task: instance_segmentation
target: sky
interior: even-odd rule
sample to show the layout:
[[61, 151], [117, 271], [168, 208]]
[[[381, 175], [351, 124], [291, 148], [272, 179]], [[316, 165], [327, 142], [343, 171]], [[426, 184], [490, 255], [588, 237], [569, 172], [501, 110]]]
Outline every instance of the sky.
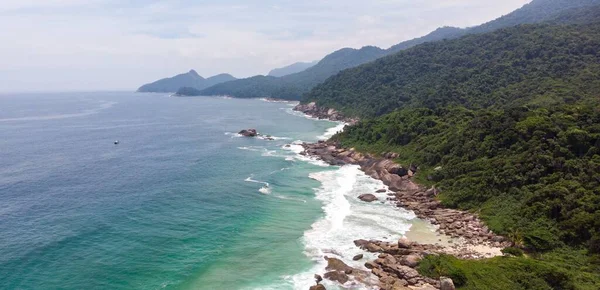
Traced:
[[0, 92], [38, 91], [67, 91], [134, 90], [142, 84], [194, 69], [201, 75], [206, 77], [220, 73], [229, 73], [237, 77], [267, 74], [269, 70], [296, 62], [317, 60], [334, 51], [344, 47], [359, 48], [368, 44], [386, 48], [402, 41], [422, 36], [442, 26], [468, 27], [486, 22], [506, 14], [526, 4], [531, 0], [264, 0], [171, 0], [167, 1], [145, 0], [1, 0], [0, 9]]

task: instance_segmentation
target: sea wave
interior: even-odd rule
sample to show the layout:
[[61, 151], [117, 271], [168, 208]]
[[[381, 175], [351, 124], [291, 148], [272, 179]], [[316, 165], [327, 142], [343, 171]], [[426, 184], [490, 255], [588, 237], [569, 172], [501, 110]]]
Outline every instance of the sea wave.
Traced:
[[[314, 223], [304, 234], [305, 254], [315, 262], [315, 266], [310, 270], [290, 277], [295, 289], [306, 289], [315, 283], [313, 275], [317, 273], [324, 274], [326, 263], [324, 256], [335, 257], [342, 260], [352, 267], [366, 270], [362, 262], [353, 261], [352, 257], [357, 254], [364, 254], [362, 250], [354, 246], [353, 241], [357, 239], [381, 239], [394, 240], [400, 238], [409, 230], [411, 225], [409, 221], [415, 218], [414, 213], [399, 209], [386, 203], [386, 193], [375, 194], [384, 202], [366, 203], [357, 199], [359, 195], [365, 193], [372, 193], [379, 189], [385, 187], [381, 181], [373, 179], [363, 173], [358, 166], [344, 166], [337, 170], [321, 172], [310, 174], [310, 177], [321, 182], [321, 187], [315, 189], [316, 198], [322, 202], [325, 216]], [[373, 259], [377, 258], [372, 254], [367, 254], [367, 258]], [[338, 287], [334, 284], [329, 285], [325, 282], [327, 288]]]
[[336, 134], [342, 132], [347, 124], [347, 123], [342, 122], [338, 122], [338, 125], [335, 126], [326, 130], [326, 132], [322, 135], [318, 137], [321, 140], [326, 140], [330, 138]]
[[248, 182], [262, 184], [264, 185], [258, 191], [263, 194], [267, 195], [271, 194], [272, 191], [269, 183], [267, 182], [256, 180], [253, 179], [253, 175], [245, 179], [246, 182]]

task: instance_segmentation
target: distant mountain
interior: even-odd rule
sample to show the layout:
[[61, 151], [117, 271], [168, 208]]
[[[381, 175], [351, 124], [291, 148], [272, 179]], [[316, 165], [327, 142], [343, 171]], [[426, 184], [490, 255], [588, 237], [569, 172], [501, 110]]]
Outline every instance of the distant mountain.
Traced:
[[176, 92], [183, 87], [189, 87], [197, 89], [203, 89], [224, 82], [235, 80], [236, 78], [228, 74], [220, 74], [206, 79], [201, 76], [194, 70], [190, 70], [188, 73], [180, 74], [170, 78], [166, 78], [141, 86], [138, 90], [138, 92]]
[[285, 67], [279, 68], [274, 69], [269, 72], [268, 76], [276, 77], [280, 77], [296, 73], [301, 72], [313, 66], [318, 63], [318, 61], [315, 61], [311, 62], [298, 62]]
[[[473, 34], [489, 32], [502, 28], [510, 27], [522, 24], [536, 23], [550, 20], [557, 17], [561, 12], [574, 8], [583, 8], [598, 4], [600, 0], [535, 0], [530, 3], [502, 17], [475, 27], [468, 28], [442, 27], [422, 37], [406, 41], [393, 46], [386, 50], [371, 46], [364, 47], [360, 49], [344, 48], [329, 55], [314, 66], [301, 72], [277, 78], [254, 77], [250, 80], [240, 80], [224, 83], [201, 90], [193, 91], [194, 95], [228, 95], [241, 98], [264, 97], [280, 98], [297, 100], [304, 94], [330, 77], [343, 70], [355, 67], [424, 43], [459, 38], [469, 34]], [[286, 95], [277, 95], [283, 91]]]
[[227, 95], [242, 98], [251, 98], [260, 97], [277, 98], [297, 100], [302, 94], [307, 92], [316, 85], [322, 82], [329, 77], [345, 69], [354, 67], [374, 60], [385, 55], [385, 50], [372, 46], [367, 46], [360, 49], [345, 48], [329, 54], [315, 65], [301, 72], [284, 76], [279, 78], [268, 76], [259, 76], [222, 83], [202, 90], [190, 90], [187, 88], [178, 92], [178, 94], [191, 96], [208, 95]]

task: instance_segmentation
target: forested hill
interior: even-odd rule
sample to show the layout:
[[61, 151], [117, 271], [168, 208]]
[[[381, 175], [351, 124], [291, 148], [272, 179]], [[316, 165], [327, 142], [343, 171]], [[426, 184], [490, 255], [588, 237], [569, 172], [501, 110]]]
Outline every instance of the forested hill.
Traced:
[[600, 26], [597, 7], [575, 10], [556, 16], [552, 23], [567, 22], [579, 25], [549, 24], [523, 25], [480, 35], [472, 35], [456, 40], [425, 44], [339, 74], [313, 90], [307, 100], [316, 100], [321, 105], [342, 109], [345, 113], [362, 115], [364, 120], [332, 138], [344, 146], [371, 153], [394, 152], [399, 154], [398, 163], [418, 166], [418, 181], [441, 190], [439, 198], [445, 206], [477, 212], [493, 231], [509, 238], [514, 246], [510, 253], [527, 256], [507, 258], [502, 257], [481, 262], [458, 260], [446, 257], [428, 257], [422, 267], [430, 273], [453, 277], [463, 289], [600, 289]]
[[224, 83], [204, 90], [190, 89], [185, 89], [178, 92], [184, 95], [228, 95], [241, 98], [264, 97], [291, 99], [297, 99], [318, 84], [322, 83], [328, 78], [343, 70], [361, 65], [391, 54], [425, 43], [458, 38], [468, 34], [481, 33], [525, 23], [535, 23], [548, 20], [564, 10], [577, 7], [585, 7], [595, 4], [600, 4], [600, 0], [535, 0], [521, 8], [497, 19], [481, 25], [465, 29], [450, 27], [442, 27], [425, 36], [402, 42], [385, 50], [372, 46], [368, 46], [358, 49], [344, 48], [329, 55], [314, 66], [304, 71], [279, 78], [272, 78], [260, 76]]
[[590, 93], [598, 79], [592, 78], [600, 63], [600, 35], [597, 24], [574, 26], [546, 25], [527, 25], [504, 29], [487, 34], [466, 36], [460, 39], [425, 44], [353, 69], [346, 70], [313, 89], [305, 98], [304, 102], [315, 101], [321, 106], [336, 108], [348, 114], [365, 117], [381, 115], [406, 106], [433, 108], [450, 105], [460, 105], [469, 108], [503, 107], [508, 105], [551, 104], [563, 102], [566, 95], [573, 96], [571, 92]]
[[470, 34], [474, 34], [490, 32], [498, 29], [510, 27], [522, 24], [530, 24], [544, 22], [555, 19], [557, 15], [567, 10], [578, 8], [586, 8], [591, 6], [600, 5], [600, 0], [533, 0], [533, 1], [514, 11], [508, 14], [478, 26], [467, 28], [445, 27], [439, 28], [431, 33], [422, 37], [400, 43], [391, 47], [386, 51], [389, 55], [415, 46], [420, 44], [448, 39], [455, 39]]
[[384, 55], [385, 51], [376, 47], [369, 46], [359, 49], [345, 48], [330, 54], [324, 58], [315, 65], [301, 72], [284, 76], [279, 78], [267, 76], [257, 76], [233, 81], [216, 85], [203, 90], [191, 90], [187, 88], [177, 93], [184, 95], [227, 95], [242, 98], [249, 98], [262, 97], [288, 99], [299, 99], [301, 95], [326, 79], [342, 70], [372, 61]]

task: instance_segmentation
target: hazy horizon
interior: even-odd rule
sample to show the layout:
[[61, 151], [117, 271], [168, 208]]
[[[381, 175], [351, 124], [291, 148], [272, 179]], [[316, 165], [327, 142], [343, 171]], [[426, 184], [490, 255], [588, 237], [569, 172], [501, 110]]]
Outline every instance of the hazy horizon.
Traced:
[[378, 0], [366, 4], [356, 1], [305, 1], [301, 3], [290, 1], [253, 1], [249, 3], [235, 0], [225, 1], [133, 1], [126, 3], [114, 0], [69, 0], [27, 1], [7, 0], [0, 9], [0, 23], [9, 28], [0, 32], [0, 39], [5, 45], [0, 48], [0, 92], [81, 91], [130, 91], [145, 83], [195, 69], [200, 75], [207, 77], [221, 73], [228, 73], [240, 78], [267, 73], [272, 69], [296, 63], [318, 60], [332, 52], [345, 47], [358, 48], [369, 45], [386, 48], [400, 42], [422, 36], [442, 26], [469, 27], [489, 21], [506, 14], [526, 4], [531, 0], [483, 1], [479, 0], [425, 1], [414, 3], [409, 0]]

